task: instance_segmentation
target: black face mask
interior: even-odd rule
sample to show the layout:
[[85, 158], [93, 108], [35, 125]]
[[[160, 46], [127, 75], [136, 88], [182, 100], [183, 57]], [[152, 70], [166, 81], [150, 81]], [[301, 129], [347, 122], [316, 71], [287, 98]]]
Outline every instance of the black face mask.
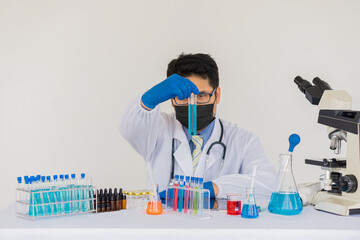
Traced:
[[[197, 105], [197, 131], [203, 129], [209, 125], [215, 118], [213, 115], [213, 112], [214, 104], [207, 104], [205, 105]], [[188, 129], [188, 106], [178, 106], [174, 105], [176, 115], [176, 119], [184, 126]]]

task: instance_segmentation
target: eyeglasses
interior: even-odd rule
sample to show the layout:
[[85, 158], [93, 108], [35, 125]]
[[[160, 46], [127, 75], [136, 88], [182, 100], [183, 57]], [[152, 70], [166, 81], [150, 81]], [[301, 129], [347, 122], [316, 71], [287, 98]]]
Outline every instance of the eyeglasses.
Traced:
[[[214, 95], [216, 88], [215, 88], [212, 93], [198, 93], [200, 94], [196, 95], [197, 99], [197, 104], [205, 104], [210, 102], [212, 96]], [[173, 98], [176, 104], [179, 105], [188, 105], [188, 98], [181, 100], [177, 97], [175, 98]]]

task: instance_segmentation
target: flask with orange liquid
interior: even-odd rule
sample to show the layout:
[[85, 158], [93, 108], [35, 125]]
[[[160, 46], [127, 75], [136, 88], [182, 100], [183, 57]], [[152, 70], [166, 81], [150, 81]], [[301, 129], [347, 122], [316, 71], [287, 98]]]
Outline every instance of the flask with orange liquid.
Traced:
[[158, 184], [155, 184], [152, 186], [154, 191], [153, 191], [151, 195], [147, 206], [146, 213], [150, 215], [159, 215], [163, 213], [163, 210], [161, 202], [159, 195], [158, 186]]

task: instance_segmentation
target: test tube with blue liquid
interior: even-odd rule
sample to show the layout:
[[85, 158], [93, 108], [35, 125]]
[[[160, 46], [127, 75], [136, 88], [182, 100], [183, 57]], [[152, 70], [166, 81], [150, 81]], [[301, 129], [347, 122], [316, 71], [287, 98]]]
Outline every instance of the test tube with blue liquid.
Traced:
[[[183, 189], [179, 189], [178, 202], [178, 211], [181, 212], [183, 211], [184, 203], [184, 191]], [[180, 179], [179, 187], [183, 187], [185, 186], [184, 181], [184, 176], [182, 175], [181, 174]]]
[[191, 93], [190, 97], [188, 100], [188, 125], [189, 133], [191, 136], [196, 135], [197, 131], [197, 96], [193, 93]]

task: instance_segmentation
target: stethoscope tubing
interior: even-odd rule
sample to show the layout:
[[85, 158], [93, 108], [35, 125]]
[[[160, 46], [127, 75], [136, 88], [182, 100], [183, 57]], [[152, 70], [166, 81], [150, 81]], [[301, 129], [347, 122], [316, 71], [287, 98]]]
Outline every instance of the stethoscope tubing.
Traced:
[[[223, 153], [221, 162], [217, 176], [218, 178], [220, 175], [220, 173], [223, 167], [224, 162], [226, 153], [226, 145], [222, 142], [223, 134], [223, 125], [220, 119], [219, 120], [220, 125], [221, 129], [221, 133], [220, 136], [219, 141], [213, 142], [209, 147], [206, 153], [205, 165], [204, 170], [204, 175], [203, 177], [205, 182], [206, 169], [208, 161], [208, 157], [212, 148], [217, 144], [221, 145], [223, 149]], [[170, 176], [171, 178], [169, 179], [174, 179], [174, 163], [175, 159], [174, 154], [174, 139], [172, 139], [172, 168]]]

